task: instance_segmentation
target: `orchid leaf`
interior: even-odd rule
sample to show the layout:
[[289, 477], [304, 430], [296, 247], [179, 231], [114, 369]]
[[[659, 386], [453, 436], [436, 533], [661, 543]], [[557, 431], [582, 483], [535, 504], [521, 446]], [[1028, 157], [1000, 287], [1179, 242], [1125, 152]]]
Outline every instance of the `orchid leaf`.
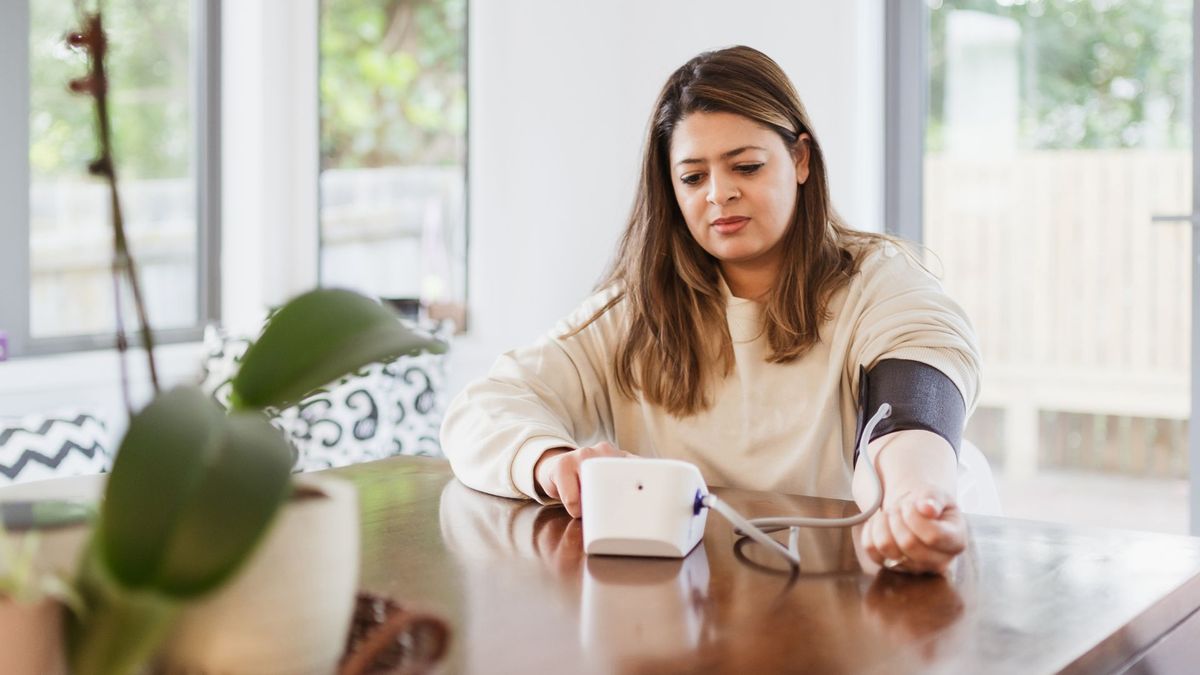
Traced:
[[290, 484], [291, 451], [286, 441], [262, 416], [245, 413], [228, 416], [198, 388], [180, 387], [161, 395], [133, 417], [114, 463], [97, 532], [99, 553], [115, 581], [129, 590], [152, 589], [169, 597], [190, 598], [217, 587], [231, 575], [254, 548], [287, 495]]
[[444, 343], [416, 334], [401, 323], [393, 311], [356, 292], [337, 289], [318, 289], [301, 295], [288, 302], [270, 318], [261, 336], [246, 350], [238, 373], [232, 383], [231, 403], [235, 409], [281, 408], [295, 403], [311, 392], [370, 363], [426, 351], [440, 353], [445, 351]]

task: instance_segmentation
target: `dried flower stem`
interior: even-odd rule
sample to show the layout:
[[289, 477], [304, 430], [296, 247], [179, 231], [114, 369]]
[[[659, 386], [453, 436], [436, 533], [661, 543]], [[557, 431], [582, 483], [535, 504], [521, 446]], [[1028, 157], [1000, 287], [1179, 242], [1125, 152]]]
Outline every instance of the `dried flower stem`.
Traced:
[[68, 36], [68, 42], [73, 46], [86, 48], [88, 55], [89, 75], [85, 78], [74, 80], [69, 84], [72, 91], [91, 95], [95, 101], [96, 120], [100, 144], [100, 157], [89, 166], [89, 171], [95, 175], [103, 176], [108, 183], [114, 240], [113, 270], [118, 290], [115, 300], [118, 319], [117, 334], [117, 348], [122, 360], [122, 378], [128, 406], [128, 384], [124, 361], [127, 347], [121, 315], [121, 300], [119, 290], [119, 281], [122, 275], [129, 284], [132, 293], [143, 345], [146, 352], [151, 383], [156, 394], [160, 391], [153, 349], [154, 345], [136, 266], [131, 254], [124, 226], [113, 157], [107, 95], [108, 85], [105, 66], [107, 44], [100, 13], [85, 16], [83, 33]]
[[120, 271], [115, 262], [115, 258], [111, 268], [112, 274], [114, 305], [116, 324], [115, 328], [116, 346], [118, 354], [122, 396], [127, 415], [132, 418], [134, 411], [130, 393], [127, 352], [128, 345], [124, 323], [120, 289]]

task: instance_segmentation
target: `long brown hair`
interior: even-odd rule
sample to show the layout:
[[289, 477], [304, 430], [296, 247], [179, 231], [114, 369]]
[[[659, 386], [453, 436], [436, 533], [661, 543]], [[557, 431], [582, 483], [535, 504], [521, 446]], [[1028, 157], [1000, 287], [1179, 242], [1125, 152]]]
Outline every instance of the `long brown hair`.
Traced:
[[772, 351], [767, 361], [782, 364], [802, 356], [819, 340], [818, 325], [828, 317], [828, 300], [857, 272], [861, 252], [872, 242], [891, 238], [850, 229], [834, 209], [830, 201], [824, 157], [806, 111], [793, 86], [781, 68], [765, 54], [743, 45], [697, 55], [668, 78], [657, 100], [649, 126], [638, 187], [632, 212], [610, 269], [599, 287], [618, 289], [613, 298], [592, 317], [564, 337], [577, 334], [618, 303], [625, 302], [629, 328], [617, 347], [614, 367], [616, 384], [623, 395], [632, 398], [638, 393], [676, 416], [692, 415], [709, 407], [712, 385], [732, 372], [734, 356], [720, 284], [718, 262], [693, 239], [676, 200], [669, 171], [669, 145], [675, 125], [692, 112], [726, 112], [741, 115], [778, 133], [793, 154], [802, 134], [809, 134], [809, 177], [799, 188], [794, 216], [781, 241], [782, 263], [777, 280], [765, 299], [763, 329]]

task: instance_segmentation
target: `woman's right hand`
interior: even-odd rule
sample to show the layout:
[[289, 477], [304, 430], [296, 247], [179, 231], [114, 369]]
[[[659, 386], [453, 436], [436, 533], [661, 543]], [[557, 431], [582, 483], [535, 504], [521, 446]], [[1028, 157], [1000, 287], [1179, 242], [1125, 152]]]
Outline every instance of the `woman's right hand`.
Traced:
[[574, 518], [581, 517], [581, 492], [579, 476], [581, 464], [586, 460], [599, 457], [632, 457], [632, 454], [621, 450], [606, 441], [593, 446], [575, 449], [559, 448], [548, 450], [539, 459], [534, 468], [535, 478], [538, 489], [549, 498], [561, 501], [569, 514]]

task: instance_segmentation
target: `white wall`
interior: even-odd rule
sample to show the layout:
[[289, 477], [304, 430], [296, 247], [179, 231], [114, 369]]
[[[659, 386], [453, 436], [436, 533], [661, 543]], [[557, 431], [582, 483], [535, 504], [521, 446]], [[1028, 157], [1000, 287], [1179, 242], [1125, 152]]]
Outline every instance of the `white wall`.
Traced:
[[[497, 354], [535, 339], [588, 295], [608, 261], [631, 204], [646, 122], [658, 91], [670, 72], [700, 51], [742, 43], [775, 57], [796, 83], [825, 149], [835, 204], [854, 225], [872, 229], [880, 222], [882, 175], [882, 3], [877, 0], [746, 0], [735, 6], [721, 0], [569, 2], [557, 0], [473, 0], [470, 24], [470, 333], [454, 346], [451, 361], [451, 389], [484, 374]], [[237, 330], [256, 328], [264, 307], [311, 287], [316, 281], [315, 0], [258, 0], [223, 3], [223, 319]], [[119, 408], [119, 378], [111, 352], [0, 363], [0, 416], [110, 400]], [[187, 379], [200, 352], [195, 345], [171, 350], [173, 380]]]
[[606, 266], [631, 205], [646, 124], [659, 88], [673, 70], [701, 51], [740, 43], [755, 47], [773, 57], [793, 79], [810, 114], [826, 154], [834, 203], [854, 225], [875, 230], [881, 221], [882, 142], [882, 3], [872, 0], [844, 2], [748, 0], [735, 6], [720, 0], [698, 0], [686, 3], [615, 0], [585, 3], [544, 0], [473, 1], [470, 42], [470, 336], [454, 346], [452, 388], [483, 375], [497, 354], [540, 336], [585, 297]]

